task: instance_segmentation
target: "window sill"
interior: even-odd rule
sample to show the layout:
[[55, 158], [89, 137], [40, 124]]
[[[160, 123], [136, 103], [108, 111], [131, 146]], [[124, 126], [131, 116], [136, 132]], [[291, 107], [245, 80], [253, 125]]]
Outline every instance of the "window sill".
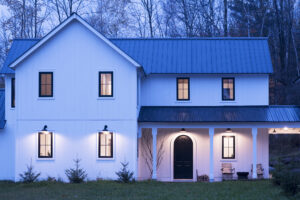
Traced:
[[175, 101], [175, 103], [192, 103], [192, 101], [190, 100], [179, 100]]
[[35, 160], [40, 161], [55, 161], [55, 158], [38, 158]]
[[114, 156], [113, 158], [97, 158], [97, 161], [115, 161], [115, 160]]
[[115, 97], [98, 97], [97, 100], [115, 100]]
[[223, 100], [225, 101], [221, 101], [220, 103], [229, 104], [236, 104], [237, 103], [234, 99], [234, 101], [227, 100], [229, 101]]
[[38, 97], [37, 100], [55, 100], [55, 98], [53, 97]]
[[237, 162], [237, 159], [221, 159], [220, 162]]

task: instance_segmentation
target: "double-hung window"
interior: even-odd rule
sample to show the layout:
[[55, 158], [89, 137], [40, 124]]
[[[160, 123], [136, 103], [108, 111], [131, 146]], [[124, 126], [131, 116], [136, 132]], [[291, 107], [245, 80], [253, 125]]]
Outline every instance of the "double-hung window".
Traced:
[[222, 136], [222, 159], [235, 159], [235, 136]]
[[53, 72], [39, 72], [39, 97], [53, 97]]
[[235, 99], [235, 79], [233, 78], [222, 78], [222, 100], [225, 101], [234, 101]]
[[103, 131], [105, 132], [99, 132], [98, 135], [99, 142], [98, 140], [99, 145], [99, 149], [98, 156], [100, 158], [112, 158], [113, 156], [113, 133], [108, 131]]
[[14, 108], [15, 106], [15, 78], [12, 78], [11, 81], [11, 107]]
[[51, 132], [46, 131], [42, 131], [38, 133], [38, 157], [41, 158], [52, 158], [53, 156], [53, 133]]
[[99, 72], [99, 97], [113, 97], [113, 72]]
[[177, 78], [177, 100], [180, 101], [186, 101], [190, 100], [190, 79], [188, 78]]

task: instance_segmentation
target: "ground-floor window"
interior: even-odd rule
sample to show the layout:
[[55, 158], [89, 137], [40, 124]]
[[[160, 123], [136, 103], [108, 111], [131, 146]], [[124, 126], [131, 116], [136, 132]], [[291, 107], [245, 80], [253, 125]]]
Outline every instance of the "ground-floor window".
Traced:
[[38, 137], [38, 157], [41, 158], [52, 158], [53, 156], [53, 133], [51, 132], [45, 131], [41, 131], [43, 132], [39, 132]]
[[105, 131], [103, 132], [99, 132], [99, 153], [98, 157], [101, 158], [112, 158], [113, 156], [113, 133], [111, 132]]
[[222, 136], [222, 159], [235, 159], [235, 136]]

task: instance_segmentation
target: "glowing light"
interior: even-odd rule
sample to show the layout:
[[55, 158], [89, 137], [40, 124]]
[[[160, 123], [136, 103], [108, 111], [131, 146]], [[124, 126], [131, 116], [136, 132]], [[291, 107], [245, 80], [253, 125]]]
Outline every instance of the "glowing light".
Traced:
[[284, 127], [283, 130], [287, 131], [288, 129], [288, 127]]
[[232, 129], [231, 128], [227, 128], [226, 131], [227, 133], [231, 133], [232, 131]]
[[186, 133], [186, 131], [183, 127], [180, 131], [180, 133]]

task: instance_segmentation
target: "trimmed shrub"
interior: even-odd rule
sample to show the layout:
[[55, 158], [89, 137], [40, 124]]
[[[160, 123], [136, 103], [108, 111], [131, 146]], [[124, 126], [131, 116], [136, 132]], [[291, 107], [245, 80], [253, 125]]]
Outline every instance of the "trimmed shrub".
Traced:
[[133, 175], [134, 173], [128, 170], [127, 171], [127, 167], [129, 163], [127, 162], [122, 163], [121, 161], [122, 169], [118, 172], [116, 172], [116, 173], [118, 177], [118, 181], [123, 183], [127, 183], [135, 181], [133, 177]]
[[75, 166], [75, 168], [72, 168], [65, 170], [65, 173], [68, 178], [70, 183], [80, 183], [84, 182], [87, 176], [86, 172], [82, 168], [81, 169], [79, 164], [81, 160], [80, 159], [76, 159], [74, 160]]
[[300, 185], [300, 182], [299, 175], [296, 174], [292, 172], [286, 172], [288, 173], [281, 177], [281, 184], [280, 184], [285, 193], [289, 195], [293, 195], [297, 194], [298, 190], [298, 185]]
[[21, 182], [25, 183], [29, 183], [36, 182], [41, 173], [38, 173], [34, 172], [33, 168], [34, 170], [34, 168], [32, 164], [32, 163], [31, 161], [30, 165], [27, 166], [27, 171], [24, 171], [23, 174], [19, 174], [20, 178], [21, 178]]

